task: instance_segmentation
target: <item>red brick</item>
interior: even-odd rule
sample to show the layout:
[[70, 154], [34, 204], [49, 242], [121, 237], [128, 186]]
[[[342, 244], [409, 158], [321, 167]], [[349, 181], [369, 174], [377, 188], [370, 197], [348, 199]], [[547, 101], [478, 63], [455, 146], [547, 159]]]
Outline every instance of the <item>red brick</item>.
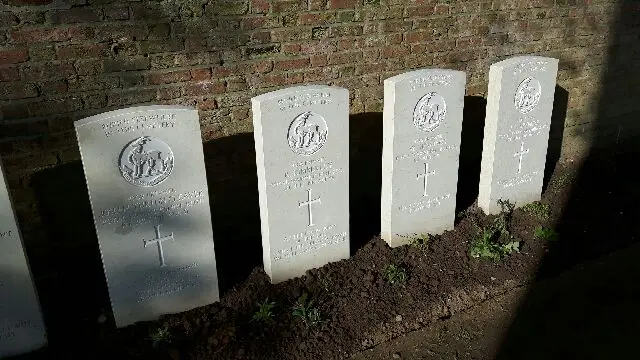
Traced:
[[286, 78], [284, 74], [267, 74], [265, 75], [260, 75], [249, 77], [248, 80], [249, 85], [259, 88], [279, 86], [283, 86], [286, 82]]
[[178, 70], [174, 71], [159, 73], [154, 73], [150, 74], [148, 82], [153, 85], [171, 83], [182, 82], [187, 81], [191, 79], [191, 70]]
[[185, 88], [185, 95], [190, 96], [200, 96], [214, 94], [220, 94], [225, 92], [225, 86], [224, 82], [212, 80], [207, 80], [188, 84]]
[[260, 73], [267, 73], [271, 71], [272, 71], [274, 66], [272, 61], [268, 60], [263, 61], [255, 62], [253, 68], [255, 72]]
[[417, 43], [424, 42], [428, 41], [432, 39], [432, 35], [431, 32], [427, 31], [414, 31], [406, 33], [405, 37], [405, 41], [409, 43]]
[[269, 11], [270, 7], [269, 0], [251, 0], [251, 5], [252, 13], [266, 13]]
[[68, 29], [57, 28], [49, 29], [35, 28], [37, 29], [27, 29], [15, 31], [11, 33], [11, 39], [15, 42], [25, 43], [46, 42], [52, 42], [65, 41], [69, 39]]
[[12, 83], [6, 83], [0, 86], [0, 100], [11, 100], [16, 99], [29, 98], [38, 96], [38, 92], [36, 87], [34, 84], [18, 82]]
[[336, 46], [331, 43], [327, 41], [318, 41], [316, 42], [307, 42], [301, 44], [301, 52], [305, 54], [328, 53], [330, 53], [336, 50]]
[[27, 67], [22, 68], [22, 77], [26, 80], [41, 80], [48, 81], [65, 78], [76, 74], [76, 70], [72, 63], [56, 62], [52, 62], [46, 63], [33, 64]]
[[327, 6], [327, 0], [309, 0], [309, 10], [313, 11], [316, 10], [324, 10]]
[[267, 31], [258, 31], [260, 32], [255, 32], [251, 34], [251, 41], [254, 43], [263, 44], [271, 42], [271, 32]]
[[56, 24], [82, 23], [88, 22], [96, 22], [101, 21], [102, 15], [102, 11], [94, 8], [84, 7], [78, 7], [65, 10], [53, 10], [47, 14], [49, 22]]
[[310, 56], [310, 60], [311, 66], [315, 67], [322, 66], [326, 66], [328, 62], [327, 59], [327, 55], [323, 54], [315, 54]]
[[328, 64], [331, 65], [340, 64], [353, 63], [357, 62], [362, 59], [362, 51], [349, 51], [347, 52], [333, 53], [329, 54]]
[[244, 78], [235, 78], [233, 79], [227, 80], [226, 84], [227, 86], [227, 91], [231, 92], [238, 91], [242, 91], [247, 89], [247, 84]]
[[108, 95], [108, 101], [107, 106], [119, 106], [135, 104], [150, 102], [157, 99], [157, 91], [154, 89], [135, 89], [133, 90], [121, 91]]
[[235, 72], [235, 67], [227, 66], [221, 66], [213, 68], [212, 75], [215, 78], [223, 78], [229, 76]]
[[450, 8], [448, 4], [438, 4], [435, 6], [434, 13], [438, 15], [442, 15], [449, 14], [449, 12]]
[[408, 46], [404, 45], [393, 45], [391, 46], [387, 46], [381, 49], [381, 54], [382, 58], [396, 58], [405, 56], [410, 54], [410, 50]]
[[19, 73], [17, 68], [15, 67], [3, 67], [5, 68], [0, 68], [0, 82], [12, 81], [19, 80]]
[[0, 107], [0, 113], [2, 113], [5, 120], [12, 120], [28, 118], [29, 117], [28, 104], [14, 104], [10, 103]]
[[298, 12], [303, 10], [302, 5], [302, 0], [271, 0], [272, 8], [273, 13], [294, 12]]
[[266, 18], [263, 16], [254, 16], [256, 17], [251, 17], [243, 18], [241, 21], [241, 28], [244, 30], [255, 30], [255, 29], [263, 27]]
[[299, 44], [282, 44], [281, 47], [281, 52], [285, 54], [299, 54], [301, 51], [301, 45]]
[[179, 98], [181, 95], [181, 91], [180, 87], [169, 87], [165, 88], [161, 88], [157, 90], [156, 99], [159, 100], [169, 100]]
[[198, 81], [207, 80], [211, 78], [211, 69], [207, 68], [204, 68], [200, 69], [192, 69], [191, 72], [191, 79], [194, 80]]
[[309, 65], [309, 58], [302, 58], [298, 59], [291, 59], [279, 60], [275, 61], [274, 66], [274, 70], [278, 71], [287, 70], [292, 70], [304, 68]]
[[218, 108], [217, 103], [214, 98], [203, 98], [205, 99], [198, 100], [197, 105], [198, 110], [206, 111], [210, 110], [214, 110]]
[[322, 12], [324, 13], [303, 13], [298, 16], [298, 25], [325, 25], [331, 23], [333, 19], [334, 15], [332, 13], [328, 13]]
[[362, 3], [362, 0], [330, 0], [329, 3], [329, 7], [332, 9], [337, 9], [354, 8], [358, 5]]
[[92, 58], [106, 56], [110, 53], [110, 49], [108, 44], [89, 44], [85, 45], [72, 45], [57, 47], [56, 52], [57, 58], [61, 60], [71, 59]]
[[434, 6], [432, 5], [423, 5], [419, 6], [408, 6], [406, 10], [408, 18], [409, 17], [420, 17], [429, 16], [434, 14]]
[[294, 73], [296, 74], [288, 74], [286, 80], [285, 79], [285, 84], [290, 85], [302, 83], [304, 81], [304, 77], [303, 74], [299, 73]]
[[14, 6], [36, 6], [47, 5], [53, 2], [53, 0], [8, 0], [8, 4]]
[[3, 49], [5, 50], [0, 49], [0, 65], [14, 64], [24, 62], [28, 59], [28, 53], [27, 49], [21, 49], [15, 48], [13, 49]]

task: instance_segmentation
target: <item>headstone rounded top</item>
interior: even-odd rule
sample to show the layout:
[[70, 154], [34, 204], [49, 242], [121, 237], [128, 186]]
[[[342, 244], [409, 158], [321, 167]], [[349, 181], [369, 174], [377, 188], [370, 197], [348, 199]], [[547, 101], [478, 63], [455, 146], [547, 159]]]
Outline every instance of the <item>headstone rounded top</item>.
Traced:
[[555, 58], [547, 57], [532, 55], [525, 56], [517, 56], [506, 59], [495, 63], [491, 65], [492, 68], [496, 67], [501, 68], [515, 67], [521, 64], [526, 63], [545, 62], [549, 63], [553, 63], [553, 62], [557, 63], [559, 60]]
[[128, 108], [115, 110], [94, 115], [74, 122], [74, 127], [78, 127], [87, 125], [97, 121], [129, 114], [153, 111], [193, 111], [197, 113], [197, 109], [193, 107], [178, 105], [146, 105], [144, 106], [130, 107]]
[[287, 95], [292, 94], [303, 92], [316, 91], [348, 91], [347, 89], [342, 87], [325, 85], [317, 84], [306, 84], [297, 86], [284, 88], [259, 95], [252, 98], [252, 102], [260, 102], [282, 97]]
[[459, 76], [466, 77], [465, 72], [461, 71], [449, 69], [431, 68], [426, 68], [424, 69], [420, 69], [407, 72], [388, 78], [383, 81], [386, 83], [395, 83], [411, 79], [422, 76], [431, 76], [440, 74], [444, 75], [453, 76]]

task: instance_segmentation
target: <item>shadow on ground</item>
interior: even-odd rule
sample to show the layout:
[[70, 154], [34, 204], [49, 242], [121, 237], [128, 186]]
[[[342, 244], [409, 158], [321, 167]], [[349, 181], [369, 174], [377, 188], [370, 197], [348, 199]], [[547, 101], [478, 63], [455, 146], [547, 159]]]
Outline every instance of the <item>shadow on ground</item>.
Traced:
[[[591, 153], [575, 177], [557, 180], [573, 189], [555, 228], [560, 233], [560, 241], [550, 247], [538, 270], [538, 279], [548, 278], [575, 265], [617, 250], [626, 249], [638, 241], [640, 234], [637, 222], [640, 217], [638, 202], [640, 195], [635, 168], [640, 150], [637, 144], [640, 112], [640, 69], [637, 65], [640, 58], [640, 1], [619, 0], [616, 4], [616, 19], [608, 30], [610, 41], [602, 78], [599, 83], [600, 97], [594, 107], [596, 111], [590, 133], [582, 135], [591, 145]], [[640, 312], [637, 308], [637, 297], [640, 281], [636, 256], [616, 263], [603, 264], [601, 269], [590, 276], [565, 281], [562, 286], [551, 292], [533, 290], [521, 304], [496, 359], [538, 359], [542, 358], [567, 359], [599, 359], [630, 358], [637, 353], [637, 336], [640, 331]]]

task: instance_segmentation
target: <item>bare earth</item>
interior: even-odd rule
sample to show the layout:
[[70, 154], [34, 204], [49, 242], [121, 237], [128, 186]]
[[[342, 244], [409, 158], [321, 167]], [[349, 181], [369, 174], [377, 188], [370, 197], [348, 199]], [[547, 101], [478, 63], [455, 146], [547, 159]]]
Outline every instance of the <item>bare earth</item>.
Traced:
[[637, 343], [640, 338], [640, 311], [638, 297], [640, 293], [640, 245], [635, 245], [604, 258], [573, 269], [556, 278], [538, 283], [531, 288], [521, 287], [486, 301], [477, 306], [417, 331], [412, 332], [353, 356], [351, 360], [415, 359], [427, 360], [436, 359], [610, 359], [637, 358]]

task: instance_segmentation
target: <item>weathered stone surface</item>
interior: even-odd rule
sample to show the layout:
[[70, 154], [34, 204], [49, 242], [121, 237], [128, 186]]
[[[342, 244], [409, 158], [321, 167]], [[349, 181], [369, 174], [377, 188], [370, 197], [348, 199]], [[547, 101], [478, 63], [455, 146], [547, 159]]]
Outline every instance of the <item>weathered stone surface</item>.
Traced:
[[349, 258], [349, 124], [348, 120], [349, 104], [348, 90], [336, 87], [314, 85], [293, 87], [254, 97], [252, 103], [262, 229], [264, 267], [272, 282], [276, 283], [302, 275], [308, 270], [322, 266], [330, 262]]
[[478, 204], [487, 214], [494, 214], [500, 212], [499, 200], [507, 200], [520, 206], [540, 199], [544, 172], [558, 66], [558, 59], [534, 56], [522, 56], [512, 58], [493, 64], [490, 69], [488, 94]]
[[143, 320], [152, 320], [163, 314], [181, 312], [219, 300], [218, 286], [209, 201], [198, 115], [195, 109], [177, 106], [142, 106], [109, 112], [74, 122], [80, 149], [115, 320], [119, 327]]
[[35, 350], [46, 345], [47, 339], [37, 294], [31, 275], [14, 211], [9, 195], [4, 174], [4, 170], [0, 163], [0, 177], [2, 181], [0, 185], [0, 358], [27, 352]]
[[465, 72], [437, 69], [425, 69], [405, 73], [385, 80], [384, 86], [383, 141], [381, 220], [382, 237], [393, 247], [409, 243], [412, 238], [424, 234], [439, 234], [454, 227], [459, 157], [465, 87]]

